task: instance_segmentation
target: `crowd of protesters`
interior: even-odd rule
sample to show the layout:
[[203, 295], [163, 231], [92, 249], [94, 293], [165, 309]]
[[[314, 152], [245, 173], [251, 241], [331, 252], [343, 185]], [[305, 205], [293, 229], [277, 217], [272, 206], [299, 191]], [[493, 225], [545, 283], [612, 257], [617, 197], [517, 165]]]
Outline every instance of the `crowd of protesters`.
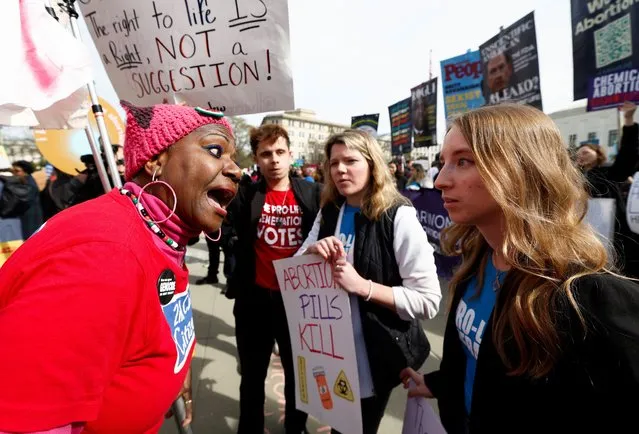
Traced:
[[[295, 166], [287, 131], [279, 125], [264, 125], [249, 132], [255, 167], [240, 169], [235, 162], [235, 140], [232, 127], [221, 113], [178, 105], [136, 107], [123, 102], [127, 117], [125, 145], [115, 149], [125, 187], [105, 194], [92, 184], [97, 179], [90, 170], [71, 176], [55, 171], [39, 193], [30, 162], [14, 162], [13, 175], [0, 177], [0, 216], [19, 218], [25, 242], [0, 269], [0, 361], [13, 368], [0, 371], [0, 434], [43, 432], [49, 434], [156, 432], [172, 402], [179, 397], [186, 404], [186, 424], [193, 418], [190, 367], [195, 338], [185, 258], [187, 248], [205, 236], [209, 254], [209, 270], [196, 284], [217, 284], [222, 249], [224, 256], [225, 295], [233, 301], [240, 376], [239, 433], [263, 433], [265, 384], [271, 354], [276, 346], [285, 373], [285, 433], [305, 433], [308, 415], [296, 408], [292, 348], [285, 309], [273, 265], [275, 260], [311, 253], [322, 256], [333, 268], [336, 281], [348, 294], [353, 322], [364, 434], [376, 434], [392, 391], [403, 381], [410, 395], [437, 399], [442, 422], [448, 433], [627, 432], [639, 400], [639, 285], [639, 238], [626, 223], [626, 202], [633, 175], [639, 170], [639, 126], [634, 122], [635, 104], [622, 105], [625, 120], [619, 153], [609, 165], [600, 147], [588, 142], [571, 154], [552, 119], [532, 107], [507, 104], [485, 107], [460, 115], [447, 130], [441, 152], [428, 167], [421, 161], [385, 160], [378, 142], [368, 133], [351, 129], [330, 137], [325, 144], [323, 164]], [[438, 189], [453, 224], [441, 234], [444, 253], [464, 258], [448, 286], [450, 297], [442, 360], [439, 370], [424, 375], [419, 372], [431, 349], [420, 322], [436, 317], [442, 296], [431, 246], [411, 204], [401, 190]], [[614, 240], [610, 249], [584, 220], [591, 199], [615, 199]], [[172, 338], [176, 323], [185, 331], [179, 343]], [[267, 239], [265, 233], [294, 235]]]

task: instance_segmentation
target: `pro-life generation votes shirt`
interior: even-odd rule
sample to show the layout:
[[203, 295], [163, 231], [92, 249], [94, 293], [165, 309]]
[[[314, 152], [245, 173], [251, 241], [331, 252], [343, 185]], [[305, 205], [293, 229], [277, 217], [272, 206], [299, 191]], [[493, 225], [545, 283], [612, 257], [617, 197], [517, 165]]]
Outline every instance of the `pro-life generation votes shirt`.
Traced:
[[273, 261], [293, 256], [303, 243], [302, 224], [302, 213], [292, 190], [283, 191], [268, 190], [265, 199], [257, 229], [257, 240], [255, 244], [256, 268], [256, 285], [273, 290], [280, 290], [273, 265]]

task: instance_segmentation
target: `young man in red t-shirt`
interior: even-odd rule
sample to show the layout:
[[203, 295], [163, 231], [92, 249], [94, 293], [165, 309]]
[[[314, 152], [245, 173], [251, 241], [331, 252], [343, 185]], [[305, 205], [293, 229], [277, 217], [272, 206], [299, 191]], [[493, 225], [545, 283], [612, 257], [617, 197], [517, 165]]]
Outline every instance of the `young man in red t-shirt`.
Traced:
[[241, 369], [239, 434], [263, 432], [264, 420], [265, 381], [274, 340], [278, 344], [285, 376], [285, 433], [304, 433], [307, 415], [295, 409], [295, 380], [289, 331], [283, 303], [272, 261], [293, 256], [309, 233], [319, 209], [321, 184], [313, 184], [301, 179], [290, 178], [289, 173], [292, 160], [289, 137], [285, 129], [276, 125], [266, 125], [251, 131], [250, 141], [255, 160], [263, 176], [260, 181], [241, 187], [230, 209], [231, 219], [238, 235], [236, 268], [230, 281], [228, 292], [236, 294], [234, 312], [236, 323], [236, 337]]

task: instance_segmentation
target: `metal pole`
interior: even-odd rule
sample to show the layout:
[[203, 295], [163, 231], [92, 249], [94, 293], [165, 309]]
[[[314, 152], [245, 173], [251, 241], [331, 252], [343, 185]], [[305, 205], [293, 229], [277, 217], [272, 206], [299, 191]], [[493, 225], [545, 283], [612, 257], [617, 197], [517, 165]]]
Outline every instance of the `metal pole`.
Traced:
[[[121, 188], [122, 185], [112, 148], [106, 127], [103, 109], [99, 102], [98, 96], [93, 81], [91, 81], [87, 84], [92, 104], [92, 110], [95, 117], [99, 132], [102, 140], [103, 152], [106, 158], [113, 184], [117, 188]], [[66, 6], [66, 12], [69, 14], [72, 33], [75, 38], [81, 40], [79, 29], [77, 22], [78, 14], [74, 7], [75, 0], [62, 0]]]
[[[84, 129], [96, 164], [100, 180], [106, 193], [111, 190], [111, 186], [103, 161], [101, 157], [99, 148], [94, 139], [93, 133], [91, 129], [90, 125], [87, 124]], [[45, 6], [48, 13], [57, 21], [59, 21], [54, 9], [50, 0], [47, 0], [47, 6]]]
[[179, 434], [193, 434], [190, 424], [186, 426], [182, 426], [182, 422], [183, 422], [186, 416], [186, 411], [184, 401], [180, 396], [172, 405], [172, 409]]
[[92, 130], [88, 124], [84, 129], [92, 151], [97, 168], [100, 179], [105, 192], [111, 191], [111, 185], [108, 177], [106, 171], [103, 161], [101, 157], [98, 145], [95, 142]]

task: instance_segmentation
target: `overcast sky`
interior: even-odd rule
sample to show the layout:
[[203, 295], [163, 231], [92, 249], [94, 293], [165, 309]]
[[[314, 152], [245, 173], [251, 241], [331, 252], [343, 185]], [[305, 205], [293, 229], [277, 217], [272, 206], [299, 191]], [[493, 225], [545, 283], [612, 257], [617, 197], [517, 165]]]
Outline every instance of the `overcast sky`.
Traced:
[[[333, 0], [289, 0], [292, 63], [296, 107], [315, 110], [320, 118], [346, 124], [350, 123], [351, 115], [380, 112], [379, 133], [389, 132], [388, 106], [410, 95], [410, 88], [429, 79], [429, 53], [432, 49], [433, 76], [440, 76], [440, 61], [476, 48], [498, 32], [500, 26], [506, 27], [533, 10], [535, 14], [544, 112], [551, 113], [574, 105], [572, 98], [572, 55], [570, 2], [566, 0], [480, 0]], [[444, 125], [443, 103], [440, 88], [438, 111], [439, 136], [441, 141]], [[105, 95], [116, 100], [113, 90], [103, 83], [104, 71], [99, 71], [98, 79]], [[262, 115], [246, 116], [251, 123], [260, 124]]]

